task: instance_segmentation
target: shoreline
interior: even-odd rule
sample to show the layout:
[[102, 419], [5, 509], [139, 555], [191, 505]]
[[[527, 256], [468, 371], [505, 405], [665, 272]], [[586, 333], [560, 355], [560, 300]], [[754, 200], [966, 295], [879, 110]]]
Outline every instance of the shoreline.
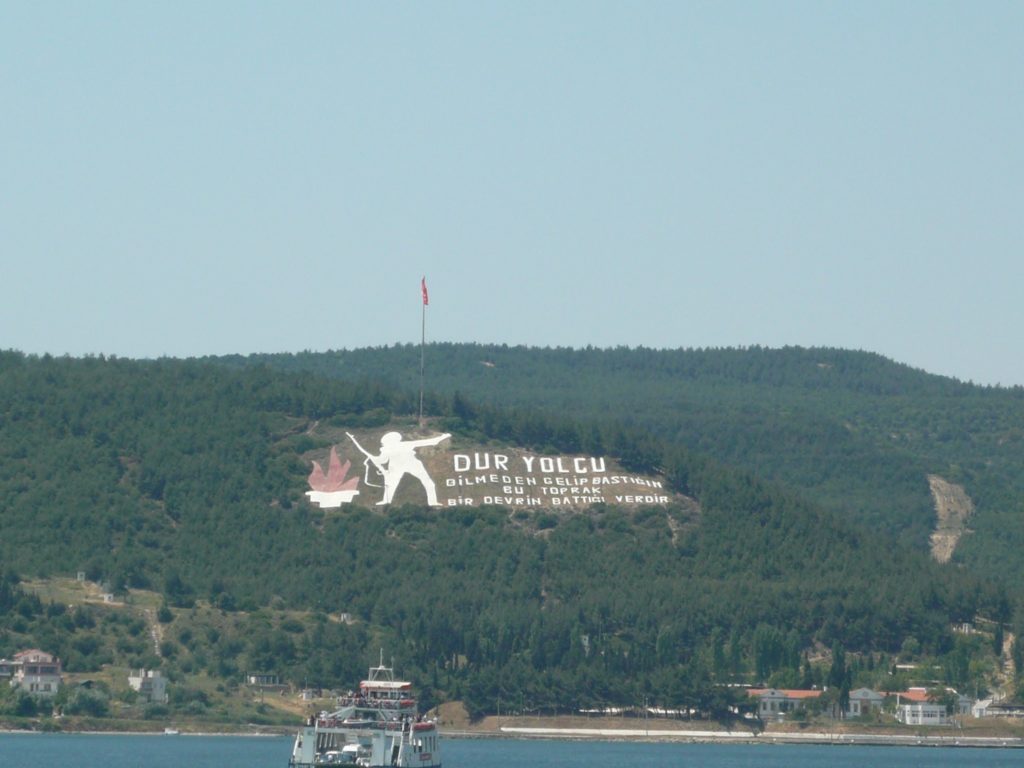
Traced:
[[[439, 733], [446, 739], [561, 740], [571, 741], [696, 744], [801, 745], [957, 748], [1024, 749], [1024, 739], [1019, 737], [918, 735], [906, 734], [831, 734], [823, 732], [785, 733], [729, 731], [613, 729], [582, 729], [507, 727], [500, 731], [443, 730]], [[73, 736], [192, 737], [288, 738], [291, 734], [198, 731], [167, 735], [161, 731], [118, 731], [82, 730], [52, 731], [17, 729], [0, 729], [0, 736], [31, 736], [60, 735]]]
[[[478, 739], [607, 741], [726, 744], [803, 744], [849, 746], [915, 746], [922, 747], [1024, 749], [1024, 732], [1008, 723], [993, 724], [957, 732], [945, 728], [942, 733], [880, 731], [876, 728], [845, 725], [841, 728], [818, 730], [767, 729], [760, 731], [743, 728], [683, 728], [683, 723], [657, 722], [643, 724], [617, 719], [598, 724], [591, 719], [581, 722], [575, 718], [514, 718], [486, 718], [478, 724], [448, 722], [439, 726], [440, 735], [447, 739]], [[292, 738], [298, 726], [238, 725], [219, 730], [206, 728], [180, 729], [184, 724], [173, 726], [162, 724], [146, 730], [110, 729], [87, 727], [100, 724], [70, 723], [68, 729], [10, 727], [10, 723], [0, 724], [0, 735], [30, 735], [51, 734], [164, 737], [168, 738], [193, 736], [261, 738]], [[166, 726], [179, 728], [177, 733], [165, 733]]]

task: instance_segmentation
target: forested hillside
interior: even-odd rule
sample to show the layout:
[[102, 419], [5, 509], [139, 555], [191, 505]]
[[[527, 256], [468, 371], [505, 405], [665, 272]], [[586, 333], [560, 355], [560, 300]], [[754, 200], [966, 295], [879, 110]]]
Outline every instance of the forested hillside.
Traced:
[[[546, 349], [468, 344], [431, 344], [427, 350], [427, 388], [450, 396], [456, 393], [477, 403], [535, 409], [576, 419], [614, 419], [756, 475], [800, 490], [806, 497], [841, 516], [891, 534], [924, 552], [936, 517], [926, 475], [935, 474], [964, 487], [977, 508], [968, 525], [972, 532], [961, 540], [953, 559], [988, 575], [1015, 572], [1024, 562], [1024, 390], [977, 386], [915, 370], [870, 353], [831, 349], [714, 349], [710, 350], [588, 349]], [[349, 380], [385, 380], [413, 391], [418, 385], [419, 349], [411, 345], [335, 352], [219, 358], [231, 367], [267, 364], [283, 370], [307, 371]]]
[[[307, 612], [313, 622], [269, 632], [210, 635], [189, 629], [162, 661], [176, 675], [235, 675], [254, 658], [276, 666], [292, 681], [312, 678], [321, 685], [351, 685], [352, 664], [329, 665], [308, 639], [326, 614], [350, 614], [359, 633], [333, 629], [345, 653], [361, 648], [360, 668], [382, 642], [435, 698], [465, 698], [474, 712], [490, 711], [501, 697], [517, 691], [536, 706], [705, 696], [712, 682], [758, 680], [793, 685], [815, 674], [807, 656], [842, 646], [885, 675], [894, 656], [934, 658], [950, 682], [966, 683], [968, 656], [994, 666], [991, 650], [968, 648], [949, 631], [952, 623], [978, 617], [1009, 622], [1017, 596], [983, 579], [937, 563], [857, 519], [726, 465], [680, 443], [681, 422], [633, 393], [634, 409], [615, 407], [586, 419], [567, 390], [560, 398], [564, 413], [556, 417], [509, 396], [519, 408], [495, 408], [462, 396], [427, 398], [430, 419], [465, 445], [494, 441], [545, 450], [605, 452], [635, 470], [659, 470], [690, 503], [628, 510], [607, 506], [574, 513], [477, 508], [316, 509], [305, 500], [306, 452], [326, 445], [316, 426], [409, 424], [417, 402], [409, 390], [247, 365], [232, 369], [219, 362], [33, 358], [11, 352], [0, 354], [0, 555], [5, 574], [0, 607], [0, 657], [44, 640], [83, 669], [107, 663], [144, 664], [147, 658], [137, 643], [125, 641], [106, 653], [98, 642], [86, 642], [61, 612], [18, 595], [21, 577], [70, 576], [81, 570], [120, 593], [131, 587], [159, 591], [171, 606], [251, 612], [269, 606]], [[611, 404], [615, 387], [642, 376], [628, 369], [606, 393], [580, 382], [580, 402]], [[510, 365], [489, 353], [481, 377]], [[711, 417], [696, 407], [682, 410], [700, 424]], [[384, 371], [361, 370], [351, 379], [368, 380]], [[53, 632], [50, 621], [64, 621], [70, 632]], [[551, 375], [554, 393], [569, 382]], [[486, 388], [483, 378], [465, 390]]]

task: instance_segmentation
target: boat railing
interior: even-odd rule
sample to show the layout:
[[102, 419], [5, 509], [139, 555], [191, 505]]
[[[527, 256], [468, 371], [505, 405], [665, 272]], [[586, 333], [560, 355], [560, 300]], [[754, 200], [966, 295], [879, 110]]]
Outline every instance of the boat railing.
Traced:
[[315, 722], [316, 727], [320, 729], [331, 728], [350, 728], [373, 729], [381, 729], [385, 728], [389, 721], [383, 720], [374, 721], [366, 720], [357, 720], [327, 717], [329, 718], [317, 718]]
[[404, 718], [400, 720], [385, 720], [369, 721], [327, 717], [322, 717], [315, 720], [316, 727], [320, 729], [337, 728], [354, 728], [395, 731], [400, 730], [427, 730], [435, 727], [436, 723], [432, 720], [427, 720], [408, 718]]
[[340, 697], [336, 700], [340, 706], [352, 706], [365, 709], [392, 710], [407, 710], [416, 708], [416, 699], [377, 699], [360, 696], [347, 696], [345, 697]]

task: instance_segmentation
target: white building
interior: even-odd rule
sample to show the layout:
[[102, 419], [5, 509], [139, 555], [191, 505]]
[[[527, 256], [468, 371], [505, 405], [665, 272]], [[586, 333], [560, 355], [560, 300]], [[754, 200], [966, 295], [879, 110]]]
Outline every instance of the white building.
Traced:
[[934, 703], [915, 703], [913, 704], [900, 704], [896, 710], [896, 719], [900, 722], [907, 725], [938, 726], [949, 724], [946, 705]]
[[131, 671], [129, 675], [129, 684], [132, 689], [138, 692], [141, 699], [148, 702], [163, 704], [168, 702], [167, 685], [167, 680], [160, 671], [140, 669]]
[[974, 701], [969, 697], [949, 689], [956, 694], [956, 699], [953, 708], [953, 714], [958, 715], [971, 715], [974, 703]]
[[1002, 700], [1004, 701], [990, 702], [981, 715], [975, 715], [977, 716], [1015, 718], [1024, 718], [1024, 704]]
[[845, 714], [848, 717], [857, 717], [879, 711], [882, 709], [885, 699], [884, 695], [867, 688], [860, 688], [849, 692], [849, 702]]
[[976, 701], [972, 707], [971, 713], [974, 718], [979, 718], [988, 716], [988, 708], [993, 702], [993, 698], [987, 698]]
[[822, 690], [809, 690], [777, 689], [771, 688], [769, 689], [748, 689], [748, 695], [758, 700], [757, 711], [759, 717], [763, 720], [782, 720], [789, 713], [806, 706], [808, 701], [820, 697]]
[[281, 687], [281, 680], [279, 675], [274, 673], [247, 673], [246, 678], [247, 683], [252, 686], [277, 687]]
[[[945, 719], [940, 723], [931, 722], [929, 717], [929, 722], [909, 724], [944, 724], [950, 721], [948, 715], [972, 715], [972, 706], [974, 702], [968, 697], [958, 693], [955, 689], [948, 687], [944, 688], [946, 698], [950, 701], [948, 709], [942, 704], [936, 704], [929, 700], [929, 690], [922, 687], [911, 687], [904, 691], [896, 693], [897, 701], [897, 719], [904, 723], [900, 715], [900, 708], [904, 705], [928, 705], [941, 707], [945, 715]], [[907, 715], [911, 717], [925, 717], [923, 709], [920, 713]]]
[[36, 648], [16, 653], [12, 662], [4, 662], [13, 673], [9, 685], [23, 690], [34, 696], [48, 699], [57, 695], [62, 683], [62, 672], [60, 659]]

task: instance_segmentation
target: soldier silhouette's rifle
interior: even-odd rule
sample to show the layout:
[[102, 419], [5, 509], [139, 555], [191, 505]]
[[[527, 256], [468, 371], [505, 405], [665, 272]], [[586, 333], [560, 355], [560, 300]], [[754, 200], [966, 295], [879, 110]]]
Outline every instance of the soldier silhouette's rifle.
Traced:
[[375, 470], [382, 478], [386, 478], [385, 471], [379, 458], [364, 449], [351, 433], [346, 432], [347, 436], [361, 453], [366, 457], [364, 460], [364, 481], [366, 485], [379, 488], [384, 487], [375, 483], [370, 480], [370, 471], [371, 463]]

